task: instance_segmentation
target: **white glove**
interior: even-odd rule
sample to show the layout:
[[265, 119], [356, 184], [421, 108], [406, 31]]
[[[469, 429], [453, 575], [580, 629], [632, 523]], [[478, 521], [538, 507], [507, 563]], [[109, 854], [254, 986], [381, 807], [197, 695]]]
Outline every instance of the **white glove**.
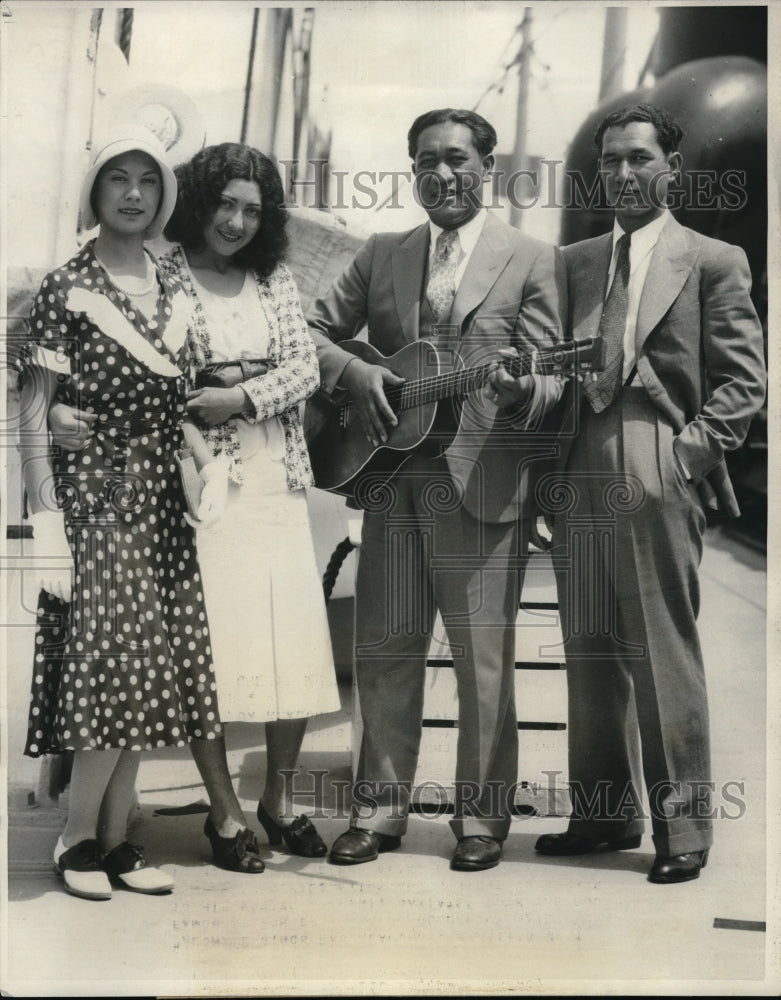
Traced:
[[228, 474], [229, 470], [229, 462], [226, 456], [220, 455], [202, 467], [199, 473], [204, 484], [197, 513], [197, 519], [193, 519], [189, 514], [185, 513], [185, 519], [193, 526], [197, 528], [208, 528], [213, 526], [221, 517], [227, 505], [229, 482]]
[[64, 516], [61, 512], [45, 510], [30, 515], [29, 520], [33, 528], [34, 554], [37, 561], [45, 561], [46, 565], [41, 568], [40, 585], [45, 591], [67, 603], [71, 601], [74, 567], [72, 554], [65, 531]]

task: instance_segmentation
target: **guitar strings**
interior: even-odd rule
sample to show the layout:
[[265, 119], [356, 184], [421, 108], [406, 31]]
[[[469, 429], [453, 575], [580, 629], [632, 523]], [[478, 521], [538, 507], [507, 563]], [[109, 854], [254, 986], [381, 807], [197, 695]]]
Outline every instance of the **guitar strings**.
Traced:
[[[385, 391], [390, 404], [397, 403], [400, 409], [411, 408], [425, 402], [432, 402], [460, 391], [473, 391], [483, 383], [491, 369], [491, 362], [483, 365], [428, 376]], [[550, 349], [539, 350], [528, 356], [501, 359], [502, 363], [516, 377], [522, 374], [536, 372], [543, 375], [546, 362], [552, 359], [560, 364], [568, 353], [573, 355], [573, 371], [577, 370], [578, 355], [583, 353], [587, 356], [581, 360], [581, 368], [589, 368], [587, 353], [592, 348], [592, 340], [580, 342], [576, 345], [560, 346]], [[352, 408], [352, 402], [348, 400], [344, 405], [345, 410]]]
[[[413, 407], [421, 402], [432, 402], [444, 396], [454, 395], [458, 391], [472, 391], [484, 383], [490, 370], [490, 363], [481, 366], [429, 376], [390, 390], [386, 394], [390, 401], [399, 401], [401, 408]], [[525, 359], [515, 358], [505, 360], [505, 367], [523, 369]]]

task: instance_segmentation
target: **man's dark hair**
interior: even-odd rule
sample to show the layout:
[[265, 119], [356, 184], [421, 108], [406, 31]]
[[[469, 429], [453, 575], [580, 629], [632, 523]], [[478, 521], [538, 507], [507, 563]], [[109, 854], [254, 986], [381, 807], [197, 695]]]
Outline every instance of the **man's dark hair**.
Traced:
[[682, 138], [684, 133], [678, 124], [667, 111], [648, 104], [640, 104], [622, 108], [607, 115], [600, 123], [594, 135], [594, 141], [599, 156], [602, 152], [602, 142], [605, 131], [612, 127], [623, 127], [632, 122], [647, 122], [653, 125], [659, 145], [665, 155], [678, 150]]
[[474, 146], [478, 153], [483, 158], [492, 153], [497, 141], [497, 135], [492, 125], [480, 115], [473, 111], [462, 109], [444, 108], [426, 112], [415, 119], [408, 133], [408, 149], [411, 159], [415, 159], [419, 136], [425, 129], [432, 126], [451, 122], [464, 125], [469, 128], [472, 134]]
[[267, 278], [283, 258], [287, 245], [287, 210], [284, 205], [284, 190], [278, 170], [272, 160], [252, 147], [235, 143], [224, 143], [203, 148], [189, 161], [176, 167], [175, 172], [178, 184], [176, 207], [164, 231], [166, 238], [174, 242], [180, 242], [186, 249], [199, 250], [204, 246], [204, 229], [214, 216], [220, 204], [222, 192], [230, 181], [236, 179], [254, 181], [258, 186], [261, 197], [261, 219], [260, 228], [250, 243], [235, 254], [233, 259], [242, 266], [252, 268], [260, 278]]

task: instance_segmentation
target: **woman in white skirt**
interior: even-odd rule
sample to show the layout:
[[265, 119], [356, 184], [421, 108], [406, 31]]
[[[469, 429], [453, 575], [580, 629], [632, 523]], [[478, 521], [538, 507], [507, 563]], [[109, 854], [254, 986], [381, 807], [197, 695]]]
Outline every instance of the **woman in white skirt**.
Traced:
[[324, 597], [312, 543], [305, 488], [313, 483], [299, 407], [319, 385], [319, 370], [293, 278], [282, 260], [287, 244], [283, 186], [274, 162], [253, 148], [231, 142], [205, 148], [176, 170], [179, 189], [176, 208], [164, 235], [177, 245], [160, 260], [163, 269], [178, 277], [195, 305], [195, 319], [191, 342], [195, 386], [187, 406], [210, 450], [198, 464], [220, 454], [229, 460], [227, 510], [214, 526], [197, 531], [197, 548], [210, 624], [221, 720], [266, 723], [267, 774], [257, 813], [272, 846], [285, 841], [291, 852], [308, 857], [325, 856], [327, 849], [308, 816], [293, 816], [291, 772], [295, 770], [309, 716], [337, 711], [340, 706]]

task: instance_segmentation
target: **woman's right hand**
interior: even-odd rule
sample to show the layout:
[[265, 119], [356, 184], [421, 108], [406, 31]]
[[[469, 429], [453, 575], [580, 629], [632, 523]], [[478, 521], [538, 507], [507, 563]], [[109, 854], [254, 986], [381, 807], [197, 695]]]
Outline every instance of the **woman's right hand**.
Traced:
[[72, 554], [65, 530], [63, 513], [56, 511], [45, 510], [31, 514], [29, 519], [33, 530], [33, 551], [36, 562], [45, 562], [41, 569], [40, 586], [49, 593], [67, 603], [71, 602], [74, 567]]
[[48, 424], [55, 444], [69, 451], [79, 451], [83, 450], [94, 433], [93, 426], [97, 418], [97, 414], [84, 411], [63, 402], [53, 402], [48, 412]]
[[243, 413], [254, 413], [254, 407], [246, 392], [239, 385], [229, 388], [210, 387], [189, 391], [188, 396], [187, 407], [188, 415], [201, 425], [212, 426], [220, 425], [233, 417]]
[[227, 505], [229, 488], [229, 460], [223, 455], [218, 455], [200, 469], [200, 474], [203, 486], [196, 520], [185, 512], [184, 517], [190, 525], [196, 528], [210, 528], [220, 519]]

